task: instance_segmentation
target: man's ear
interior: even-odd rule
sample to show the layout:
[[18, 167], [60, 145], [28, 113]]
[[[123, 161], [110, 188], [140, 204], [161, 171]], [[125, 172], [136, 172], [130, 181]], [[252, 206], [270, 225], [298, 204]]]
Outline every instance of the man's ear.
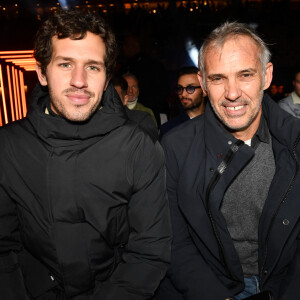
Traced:
[[265, 90], [269, 88], [272, 81], [273, 75], [273, 64], [270, 62], [269, 62], [266, 67], [265, 78], [264, 78], [265, 80], [263, 88], [263, 90]]
[[112, 77], [113, 76], [110, 76], [106, 78], [105, 86], [104, 87], [104, 91], [106, 91], [106, 89]]
[[41, 67], [39, 63], [36, 63], [36, 71], [39, 81], [42, 86], [47, 86], [47, 80], [45, 75], [43, 74], [42, 73]]
[[207, 93], [204, 86], [203, 81], [203, 77], [201, 73], [200, 74], [200, 70], [197, 74], [198, 79], [203, 93], [204, 98], [206, 95], [207, 97]]

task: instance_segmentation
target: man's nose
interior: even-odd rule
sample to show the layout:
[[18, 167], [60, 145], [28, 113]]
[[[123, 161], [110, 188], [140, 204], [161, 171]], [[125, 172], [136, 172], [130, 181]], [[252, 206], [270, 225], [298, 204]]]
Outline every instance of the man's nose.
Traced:
[[129, 86], [128, 87], [128, 91], [127, 89], [128, 94], [132, 94], [133, 92], [133, 88]]
[[77, 88], [83, 88], [87, 87], [87, 74], [85, 69], [80, 67], [75, 67], [73, 71], [72, 72], [71, 85]]
[[182, 97], [185, 98], [186, 98], [190, 95], [189, 94], [186, 89], [187, 88], [184, 88], [182, 93]]
[[229, 79], [226, 81], [225, 88], [225, 98], [231, 101], [234, 101], [238, 99], [242, 94], [239, 84], [236, 80], [237, 79]]

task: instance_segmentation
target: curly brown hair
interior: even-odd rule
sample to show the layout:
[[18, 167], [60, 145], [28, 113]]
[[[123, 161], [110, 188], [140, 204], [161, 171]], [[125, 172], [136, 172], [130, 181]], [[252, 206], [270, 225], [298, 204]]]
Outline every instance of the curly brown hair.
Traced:
[[46, 69], [51, 60], [52, 54], [52, 37], [56, 35], [58, 39], [70, 38], [74, 40], [78, 40], [84, 38], [87, 32], [99, 35], [103, 40], [105, 44], [105, 55], [104, 59], [106, 71], [106, 77], [109, 78], [113, 72], [115, 67], [117, 55], [117, 45], [115, 36], [109, 26], [102, 17], [89, 11], [84, 11], [74, 9], [70, 10], [61, 10], [59, 11], [44, 22], [37, 32], [35, 40], [34, 53], [35, 60], [40, 64], [41, 70], [43, 75], [46, 75]]

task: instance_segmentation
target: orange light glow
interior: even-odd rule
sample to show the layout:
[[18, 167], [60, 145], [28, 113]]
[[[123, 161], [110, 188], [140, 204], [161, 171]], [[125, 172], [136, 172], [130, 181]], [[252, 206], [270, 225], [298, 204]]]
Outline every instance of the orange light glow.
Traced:
[[14, 67], [12, 67], [12, 70], [13, 84], [14, 98], [15, 108], [16, 117], [17, 121], [19, 119], [18, 106], [17, 100], [16, 87], [16, 81], [15, 76]]
[[10, 62], [17, 65], [24, 64], [34, 64], [37, 62], [33, 59], [6, 59], [5, 62]]
[[28, 71], [35, 71], [35, 68], [24, 67], [25, 70]]
[[0, 51], [0, 55], [11, 54], [19, 54], [32, 53], [33, 55], [34, 51], [32, 50], [22, 50], [20, 51]]
[[23, 117], [25, 117], [27, 113], [26, 100], [25, 93], [24, 80], [23, 73], [20, 69], [19, 72], [20, 84], [21, 98], [21, 99], [23, 111]]
[[20, 120], [22, 118], [22, 114], [21, 103], [20, 96], [19, 81], [18, 71], [15, 69], [16, 86], [17, 92], [16, 90], [17, 94], [17, 99], [19, 112], [19, 116]]
[[12, 92], [11, 81], [10, 69], [8, 65], [7, 66], [7, 71], [8, 83], [9, 89], [10, 103], [11, 109], [12, 121], [15, 121], [14, 107], [13, 100]]
[[1, 90], [2, 94], [3, 110], [5, 122], [6, 125], [8, 122], [7, 110], [6, 106], [5, 95], [4, 91], [3, 78], [2, 71], [2, 67], [0, 64], [0, 78]]
[[34, 57], [32, 55], [28, 55], [24, 54], [25, 55], [0, 55], [0, 58], [6, 59], [15, 58], [30, 58]]
[[26, 70], [27, 71], [35, 71], [35, 66], [20, 65], [20, 67]]
[[1, 126], [9, 122], [18, 120], [26, 116], [27, 112], [27, 108], [25, 82], [25, 71], [35, 71], [36, 67], [36, 61], [34, 57], [34, 50], [19, 50], [17, 51], [0, 51], [0, 107], [0, 126]]

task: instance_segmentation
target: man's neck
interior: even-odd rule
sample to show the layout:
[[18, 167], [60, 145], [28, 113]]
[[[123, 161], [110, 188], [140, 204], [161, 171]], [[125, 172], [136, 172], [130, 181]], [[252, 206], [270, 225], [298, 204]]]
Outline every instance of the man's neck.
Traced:
[[300, 99], [299, 94], [298, 96], [294, 90], [291, 95], [293, 100], [294, 104], [300, 104]]
[[134, 109], [137, 103], [138, 99], [137, 97], [135, 100], [128, 102], [127, 103], [128, 110], [129, 109], [131, 110]]
[[256, 117], [248, 127], [243, 130], [235, 131], [231, 131], [231, 133], [235, 138], [240, 140], [245, 141], [252, 139], [259, 127], [260, 122], [262, 115], [262, 110], [260, 110], [260, 111]]
[[186, 110], [186, 112], [190, 118], [191, 119], [200, 115], [203, 113], [204, 113], [205, 108], [204, 101], [203, 100], [201, 104], [200, 105], [200, 106], [194, 108], [189, 110]]

